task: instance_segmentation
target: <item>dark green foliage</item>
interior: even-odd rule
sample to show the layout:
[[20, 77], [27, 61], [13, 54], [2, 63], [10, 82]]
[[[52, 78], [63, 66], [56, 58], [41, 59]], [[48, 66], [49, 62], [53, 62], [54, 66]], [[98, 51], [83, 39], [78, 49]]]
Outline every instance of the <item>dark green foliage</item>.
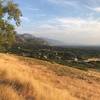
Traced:
[[0, 0], [0, 48], [3, 46], [7, 48], [8, 48], [13, 44], [15, 39], [14, 40], [16, 32], [15, 30], [15, 26], [13, 24], [12, 25], [10, 21], [13, 20], [14, 20], [17, 26], [21, 25], [20, 24], [20, 17], [22, 16], [21, 12], [18, 7], [17, 4], [16, 4], [9, 0], [10, 1], [6, 0], [1, 0], [3, 1]]
[[[100, 49], [99, 47], [95, 48], [97, 47], [92, 48], [86, 47], [82, 48], [84, 47], [58, 47], [54, 46], [42, 45], [35, 45], [25, 42], [27, 43], [18, 43], [14, 44], [10, 50], [10, 52], [15, 53], [19, 55], [24, 56], [35, 58], [36, 58], [52, 62], [52, 63], [55, 62], [63, 65], [67, 65], [71, 67], [77, 68], [85, 71], [89, 71], [87, 70], [91, 68], [96, 69], [100, 69], [100, 65], [99, 67], [100, 63], [98, 62], [87, 62], [83, 61], [89, 58], [92, 58], [97, 57], [95, 58], [100, 58]], [[76, 57], [79, 60], [75, 60]]]

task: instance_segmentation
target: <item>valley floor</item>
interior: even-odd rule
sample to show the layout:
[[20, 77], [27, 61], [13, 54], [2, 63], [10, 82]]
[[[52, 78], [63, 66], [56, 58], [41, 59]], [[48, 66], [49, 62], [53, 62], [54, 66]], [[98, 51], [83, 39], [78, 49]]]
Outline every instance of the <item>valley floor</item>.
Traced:
[[7, 54], [0, 54], [0, 100], [100, 100], [100, 72], [94, 71], [95, 70], [84, 71], [66, 66], [63, 66], [52, 62], [52, 63], [45, 61], [34, 59], [29, 58], [25, 57], [20, 57], [15, 55]]

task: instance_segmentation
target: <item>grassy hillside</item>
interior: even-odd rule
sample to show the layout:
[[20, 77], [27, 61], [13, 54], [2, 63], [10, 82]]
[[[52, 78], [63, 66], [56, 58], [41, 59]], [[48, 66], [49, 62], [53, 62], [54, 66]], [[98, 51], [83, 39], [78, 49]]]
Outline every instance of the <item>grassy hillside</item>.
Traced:
[[69, 66], [64, 66], [54, 63], [50, 63], [45, 61], [34, 59], [22, 57], [17, 56], [8, 54], [0, 54], [0, 100], [99, 100], [100, 96], [100, 73], [93, 70], [89, 71], [83, 71], [78, 69], [67, 67]]

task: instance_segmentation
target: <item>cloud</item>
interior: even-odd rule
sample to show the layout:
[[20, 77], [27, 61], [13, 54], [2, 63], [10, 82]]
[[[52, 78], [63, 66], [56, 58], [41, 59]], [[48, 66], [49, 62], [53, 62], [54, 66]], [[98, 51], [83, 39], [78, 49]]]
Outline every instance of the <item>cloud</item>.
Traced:
[[99, 12], [100, 12], [100, 7], [97, 7], [93, 9], [94, 11]]
[[23, 21], [30, 22], [30, 19], [28, 17], [22, 16], [21, 19]]
[[89, 18], [85, 19], [79, 18], [69, 18], [61, 17], [57, 17], [55, 18], [50, 20], [41, 25], [39, 25], [43, 28], [49, 28], [47, 27], [51, 28], [55, 29], [53, 28], [61, 30], [61, 28], [65, 30], [67, 29], [71, 29], [72, 31], [72, 29], [76, 30], [87, 31], [91, 30], [89, 31], [98, 30], [99, 27], [100, 29], [100, 19], [96, 19], [96, 20]]
[[[28, 13], [30, 13], [34, 15], [35, 16], [43, 17], [47, 15], [43, 13], [41, 13], [41, 10], [39, 8], [27, 7], [23, 9], [28, 10]], [[21, 18], [24, 19], [29, 19], [27, 18]]]
[[[95, 11], [95, 12], [100, 12], [100, 0], [48, 0], [50, 2], [55, 4], [58, 4], [59, 6], [62, 6], [62, 5], [64, 6], [67, 7], [67, 6], [70, 6], [76, 8], [76, 9], [81, 10], [82, 8], [87, 8], [93, 11]], [[67, 5], [67, 6], [66, 5]]]
[[100, 7], [86, 7], [89, 9], [96, 12], [100, 13]]
[[75, 7], [77, 7], [78, 2], [75, 0], [47, 0], [50, 2], [56, 4], [62, 5], [66, 6], [67, 5]]
[[27, 10], [34, 11], [40, 11], [40, 9], [39, 8], [27, 7]]
[[83, 27], [85, 29], [91, 28], [92, 29], [96, 28], [97, 29], [96, 27], [100, 27], [100, 19], [96, 19], [95, 21], [95, 19], [91, 19], [91, 17], [86, 19], [84, 18], [85, 19], [81, 18], [56, 18], [56, 20], [59, 24], [60, 22], [60, 25], [70, 26], [73, 30], [74, 27], [74, 29], [78, 28], [76, 29], [81, 29], [81, 27], [83, 31]]
[[89, 18], [85, 19], [79, 18], [73, 18], [57, 17], [59, 18], [55, 18], [43, 23], [34, 29], [34, 32], [37, 33], [36, 35], [47, 37], [51, 37], [51, 38], [55, 39], [55, 38], [64, 42], [68, 44], [79, 44], [82, 45], [80, 44], [84, 45], [82, 44], [87, 45], [100, 45], [100, 19], [95, 19], [97, 20]]
[[33, 15], [39, 17], [44, 17], [48, 15], [41, 13], [40, 13], [33, 13]]

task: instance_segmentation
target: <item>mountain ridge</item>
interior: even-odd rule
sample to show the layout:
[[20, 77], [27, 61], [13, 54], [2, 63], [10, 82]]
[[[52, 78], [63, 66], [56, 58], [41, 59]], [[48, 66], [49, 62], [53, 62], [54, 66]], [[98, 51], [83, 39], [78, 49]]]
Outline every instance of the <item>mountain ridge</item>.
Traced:
[[28, 33], [23, 33], [25, 34], [16, 34], [16, 42], [20, 43], [21, 42], [25, 43], [26, 42], [30, 42], [34, 44], [37, 43], [35, 44], [46, 45], [53, 46], [57, 46], [66, 45], [64, 43], [60, 41], [55, 39], [56, 40], [42, 37], [37, 37], [33, 35]]

